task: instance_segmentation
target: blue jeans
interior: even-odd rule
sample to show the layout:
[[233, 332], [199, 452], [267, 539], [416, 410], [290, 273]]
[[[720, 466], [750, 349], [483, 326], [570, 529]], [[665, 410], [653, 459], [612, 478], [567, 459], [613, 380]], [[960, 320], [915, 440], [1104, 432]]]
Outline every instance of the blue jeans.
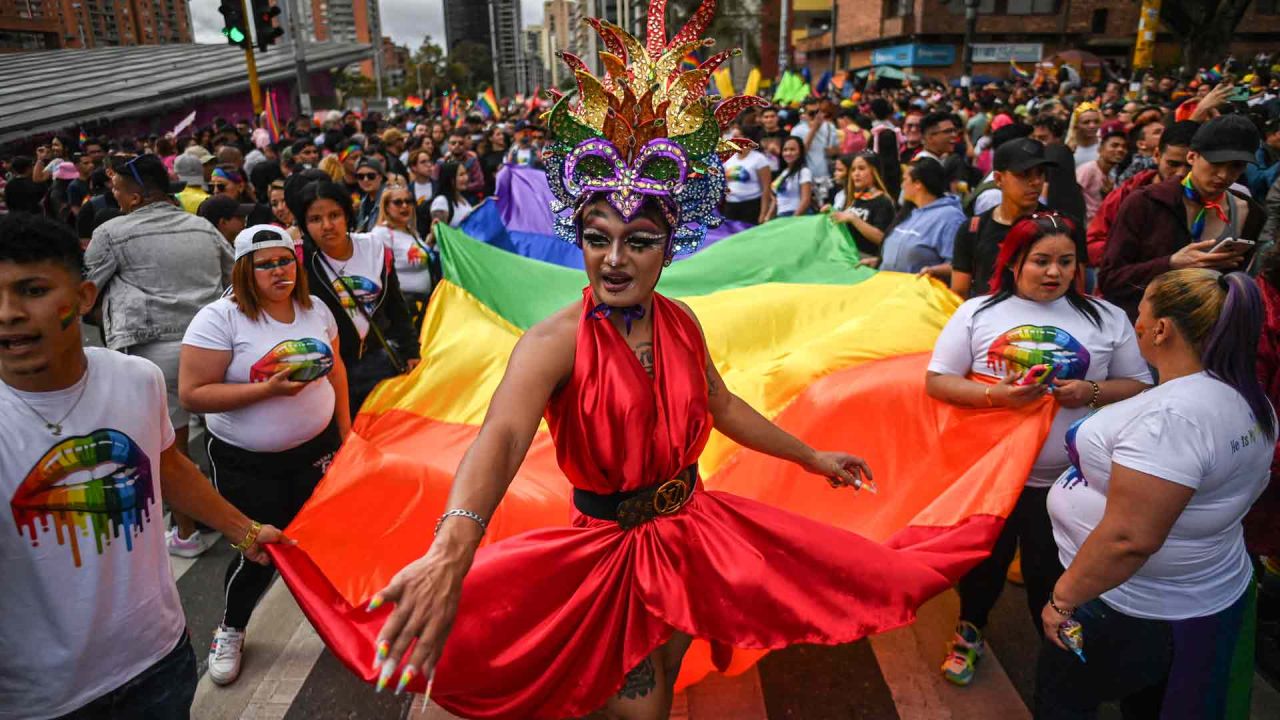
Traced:
[[196, 660], [188, 631], [184, 629], [177, 646], [167, 655], [121, 686], [97, 698], [86, 705], [64, 716], [59, 720], [188, 720], [198, 680]]

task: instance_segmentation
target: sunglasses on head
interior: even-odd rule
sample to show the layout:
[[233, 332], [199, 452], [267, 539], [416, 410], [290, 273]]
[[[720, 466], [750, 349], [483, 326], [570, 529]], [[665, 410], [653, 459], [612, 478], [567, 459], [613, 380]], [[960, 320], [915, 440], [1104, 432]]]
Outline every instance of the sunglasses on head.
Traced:
[[133, 178], [140, 187], [145, 189], [145, 185], [135, 165], [135, 163], [139, 160], [141, 156], [135, 156], [123, 165], [128, 168]]
[[282, 256], [274, 260], [270, 260], [259, 262], [255, 262], [253, 266], [255, 270], [264, 271], [269, 271], [278, 268], [286, 267], [292, 264], [296, 261], [295, 256]]

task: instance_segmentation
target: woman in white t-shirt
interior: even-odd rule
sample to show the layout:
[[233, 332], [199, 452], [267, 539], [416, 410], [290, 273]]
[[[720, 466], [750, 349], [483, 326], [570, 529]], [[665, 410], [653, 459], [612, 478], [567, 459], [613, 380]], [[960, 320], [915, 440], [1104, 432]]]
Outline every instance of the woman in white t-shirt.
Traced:
[[[1036, 716], [1045, 718], [1094, 717], [1101, 702], [1120, 701], [1135, 717], [1246, 718], [1253, 671], [1252, 634], [1245, 622], [1254, 612], [1253, 570], [1245, 546], [1241, 520], [1268, 484], [1276, 433], [1276, 417], [1254, 373], [1263, 313], [1259, 291], [1247, 274], [1185, 268], [1163, 274], [1149, 284], [1139, 307], [1136, 336], [1143, 355], [1156, 369], [1161, 384], [1142, 395], [1106, 408], [1075, 424], [1066, 438], [1073, 465], [1054, 485], [1047, 502], [1064, 571], [1040, 614], [1046, 636], [1037, 671]], [[1085, 664], [1067, 649], [1058, 633], [1067, 621], [1080, 626]]]
[[406, 183], [389, 180], [380, 200], [379, 223], [370, 234], [393, 253], [395, 270], [399, 278], [401, 291], [405, 298], [415, 319], [415, 327], [420, 327], [422, 312], [433, 288], [432, 265], [436, 260], [434, 247], [418, 237], [415, 201]]
[[775, 198], [775, 217], [785, 217], [807, 214], [813, 206], [813, 175], [806, 165], [804, 143], [799, 137], [790, 136], [783, 141], [782, 150], [783, 167], [772, 187]]
[[461, 193], [460, 188], [465, 187], [468, 180], [468, 173], [465, 164], [450, 162], [443, 162], [440, 167], [437, 180], [437, 193], [431, 202], [430, 209], [432, 220], [442, 222], [456, 228], [472, 213], [473, 207]]
[[305, 184], [289, 197], [290, 207], [303, 231], [305, 268], [310, 286], [331, 311], [338, 325], [342, 357], [348, 374], [348, 391], [353, 415], [378, 382], [415, 368], [420, 354], [417, 333], [400, 287], [391, 250], [367, 234], [353, 233], [355, 214], [350, 195], [342, 186], [329, 181], [304, 179]]
[[752, 224], [761, 224], [768, 220], [768, 211], [772, 201], [772, 165], [770, 159], [754, 148], [748, 146], [725, 161], [724, 168], [728, 192], [723, 212], [726, 218]]
[[[178, 395], [188, 411], [205, 414], [210, 436], [207, 447], [215, 487], [233, 505], [260, 520], [285, 528], [310, 495], [351, 426], [344, 366], [339, 353], [337, 324], [326, 306], [308, 293], [306, 275], [299, 272], [292, 239], [282, 228], [256, 224], [236, 236], [231, 293], [198, 311], [182, 341]], [[226, 570], [224, 616], [215, 634], [209, 658], [209, 675], [216, 684], [228, 684], [238, 677], [244, 633], [254, 606], [273, 578], [272, 568], [245, 563], [237, 556]]]
[[1134, 396], [1152, 382], [1126, 314], [1114, 305], [1082, 295], [1079, 290], [1083, 264], [1076, 256], [1070, 220], [1055, 213], [1037, 213], [1014, 224], [1002, 243], [996, 263], [992, 294], [971, 299], [959, 307], [937, 339], [925, 386], [930, 397], [964, 407], [1022, 407], [1051, 394], [1058, 407], [1053, 424], [1015, 507], [1007, 519], [990, 556], [973, 568], [958, 585], [961, 602], [960, 621], [942, 672], [949, 681], [964, 686], [972, 680], [975, 664], [986, 648], [981, 632], [1001, 591], [1015, 552], [1020, 550], [1030, 615], [1038, 631], [1040, 612], [1061, 570], [1045, 503], [1051, 485], [1070, 463], [1063, 442], [1071, 423], [1098, 407]]

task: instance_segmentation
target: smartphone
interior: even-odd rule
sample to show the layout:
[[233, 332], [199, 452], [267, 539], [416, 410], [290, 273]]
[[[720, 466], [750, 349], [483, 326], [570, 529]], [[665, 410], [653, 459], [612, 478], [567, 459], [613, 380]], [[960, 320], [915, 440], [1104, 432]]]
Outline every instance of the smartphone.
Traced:
[[1247, 102], [1250, 98], [1250, 88], [1246, 85], [1242, 85], [1235, 88], [1227, 97], [1227, 102]]
[[1243, 253], [1248, 251], [1256, 245], [1256, 242], [1252, 240], [1231, 238], [1225, 238], [1210, 250], [1211, 253], [1229, 252], [1238, 253]]
[[1056, 369], [1053, 365], [1037, 364], [1028, 369], [1024, 375], [1016, 381], [1016, 385], [1020, 386], [1039, 385], [1051, 384], [1057, 373]]

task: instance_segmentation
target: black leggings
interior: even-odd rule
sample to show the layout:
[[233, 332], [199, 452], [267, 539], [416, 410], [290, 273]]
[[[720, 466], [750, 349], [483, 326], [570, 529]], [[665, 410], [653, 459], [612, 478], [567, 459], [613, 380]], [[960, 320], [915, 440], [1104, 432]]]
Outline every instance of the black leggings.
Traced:
[[1046, 505], [1049, 488], [1026, 487], [1022, 492], [989, 556], [962, 578], [958, 586], [961, 603], [960, 619], [972, 623], [980, 629], [986, 626], [989, 614], [1003, 589], [1007, 572], [1017, 550], [1021, 547], [1021, 567], [1025, 583], [1028, 606], [1034, 628], [1042, 634], [1041, 612], [1063, 570], [1059, 560]]
[[[287, 526], [310, 497], [341, 443], [336, 423], [331, 423], [324, 431], [301, 445], [281, 452], [269, 453], [249, 451], [227, 443], [211, 435], [208, 442], [208, 453], [215, 487], [226, 500], [254, 521], [283, 528]], [[236, 555], [227, 569], [225, 579], [225, 609], [222, 624], [242, 631], [247, 625], [253, 609], [274, 578], [274, 568], [246, 561], [242, 555]], [[235, 544], [242, 538], [227, 538]]]

